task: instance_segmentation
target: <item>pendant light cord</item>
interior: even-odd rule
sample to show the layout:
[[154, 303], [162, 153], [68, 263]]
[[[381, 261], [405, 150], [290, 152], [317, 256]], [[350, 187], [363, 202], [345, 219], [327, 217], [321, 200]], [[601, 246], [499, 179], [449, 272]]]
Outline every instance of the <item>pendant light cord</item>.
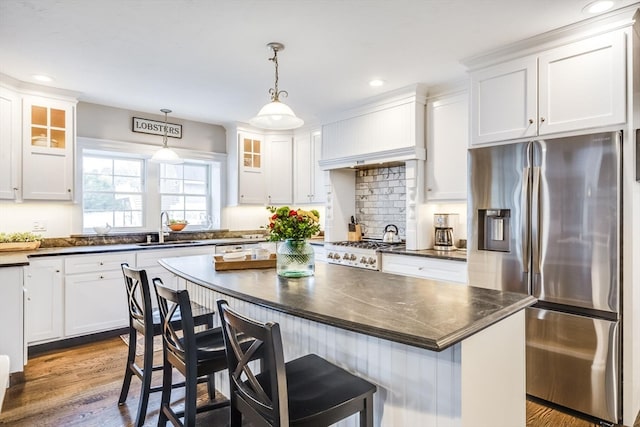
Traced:
[[167, 114], [172, 111], [168, 109], [161, 109], [162, 112], [164, 112], [165, 116], [164, 130], [163, 141], [163, 148], [168, 148], [168, 121]]
[[285, 96], [283, 97], [288, 97], [288, 92], [283, 90], [284, 91], [279, 91], [278, 88], [279, 75], [278, 72], [278, 63], [277, 54], [278, 50], [275, 46], [271, 46], [274, 53], [274, 57], [268, 59], [273, 62], [274, 62], [275, 66], [275, 89], [270, 87], [269, 92], [272, 102], [279, 102], [280, 95]]

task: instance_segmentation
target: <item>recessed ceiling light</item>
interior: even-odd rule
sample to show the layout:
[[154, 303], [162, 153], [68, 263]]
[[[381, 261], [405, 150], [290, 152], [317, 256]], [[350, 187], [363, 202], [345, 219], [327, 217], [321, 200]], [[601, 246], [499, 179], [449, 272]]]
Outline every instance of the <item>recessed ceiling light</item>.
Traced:
[[608, 10], [612, 8], [614, 4], [614, 0], [598, 0], [592, 2], [588, 4], [583, 8], [583, 12], [589, 13], [590, 14], [594, 14], [601, 13]]
[[36, 74], [32, 76], [35, 80], [42, 82], [52, 82], [54, 79], [46, 75]]
[[372, 87], [379, 87], [384, 85], [384, 80], [378, 79], [374, 79], [370, 81], [369, 84]]

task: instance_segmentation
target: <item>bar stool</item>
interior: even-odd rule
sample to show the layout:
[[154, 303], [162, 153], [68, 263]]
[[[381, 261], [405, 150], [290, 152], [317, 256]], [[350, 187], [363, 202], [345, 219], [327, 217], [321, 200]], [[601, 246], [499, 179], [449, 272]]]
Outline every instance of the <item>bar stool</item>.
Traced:
[[[371, 427], [373, 423], [373, 395], [377, 389], [375, 385], [336, 366], [313, 353], [285, 363], [279, 325], [273, 322], [261, 323], [233, 311], [225, 300], [218, 300], [217, 305], [222, 324], [229, 370], [231, 410], [230, 427], [241, 427], [243, 415], [254, 425], [265, 426], [327, 426], [358, 412], [361, 427]], [[254, 373], [248, 362], [257, 352], [261, 353], [262, 370], [258, 375]], [[237, 338], [240, 334], [256, 341], [245, 351], [239, 344]]]
[[[129, 315], [129, 346], [124, 378], [118, 404], [123, 406], [128, 395], [132, 376], [136, 375], [141, 381], [141, 390], [135, 422], [136, 427], [142, 427], [145, 420], [150, 392], [162, 391], [162, 387], [151, 387], [152, 373], [162, 369], [161, 365], [153, 366], [153, 337], [161, 334], [161, 321], [159, 311], [152, 307], [150, 287], [145, 269], [131, 269], [126, 262], [121, 265], [124, 277]], [[193, 302], [193, 321], [195, 325], [206, 325], [210, 328], [213, 324], [213, 318], [215, 311], [206, 308]], [[141, 367], [136, 362], [136, 345], [138, 332], [144, 337], [144, 353]], [[208, 380], [208, 389], [210, 396], [215, 396], [215, 387], [213, 375]], [[185, 384], [176, 384], [175, 387], [179, 387]]]
[[[229, 405], [229, 401], [217, 402], [211, 402], [197, 407], [197, 378], [207, 374], [211, 379], [214, 373], [227, 368], [223, 336], [220, 328], [214, 328], [196, 333], [194, 329], [194, 320], [191, 314], [191, 306], [188, 291], [184, 290], [177, 291], [164, 287], [160, 279], [154, 277], [153, 282], [156, 292], [162, 324], [163, 350], [164, 367], [163, 372], [163, 383], [160, 415], [158, 421], [158, 426], [165, 426], [167, 421], [171, 421], [173, 425], [182, 426], [195, 426], [196, 413], [217, 409]], [[185, 378], [185, 388], [184, 411], [176, 412], [171, 408], [172, 372], [175, 367]], [[185, 419], [182, 423], [179, 418]]]

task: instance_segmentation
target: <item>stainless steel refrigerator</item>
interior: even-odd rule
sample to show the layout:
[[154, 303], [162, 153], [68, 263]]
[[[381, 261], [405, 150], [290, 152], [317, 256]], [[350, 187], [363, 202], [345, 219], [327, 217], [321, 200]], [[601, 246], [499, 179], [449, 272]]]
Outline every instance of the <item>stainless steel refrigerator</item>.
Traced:
[[532, 294], [539, 302], [526, 311], [527, 394], [612, 422], [620, 422], [621, 294], [620, 290], [621, 266], [621, 133], [615, 132], [469, 149], [468, 268], [470, 285]]

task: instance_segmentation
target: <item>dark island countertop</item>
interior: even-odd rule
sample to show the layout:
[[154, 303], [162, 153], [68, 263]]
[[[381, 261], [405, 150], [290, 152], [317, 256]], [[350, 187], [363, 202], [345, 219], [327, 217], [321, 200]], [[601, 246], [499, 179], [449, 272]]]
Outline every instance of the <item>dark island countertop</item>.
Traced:
[[212, 258], [208, 254], [161, 259], [160, 264], [173, 273], [199, 285], [233, 297], [296, 316], [364, 334], [435, 351], [443, 350], [535, 303], [536, 299], [528, 295], [396, 275], [318, 262], [314, 277], [290, 279], [278, 277], [274, 269], [259, 269], [215, 271]]

